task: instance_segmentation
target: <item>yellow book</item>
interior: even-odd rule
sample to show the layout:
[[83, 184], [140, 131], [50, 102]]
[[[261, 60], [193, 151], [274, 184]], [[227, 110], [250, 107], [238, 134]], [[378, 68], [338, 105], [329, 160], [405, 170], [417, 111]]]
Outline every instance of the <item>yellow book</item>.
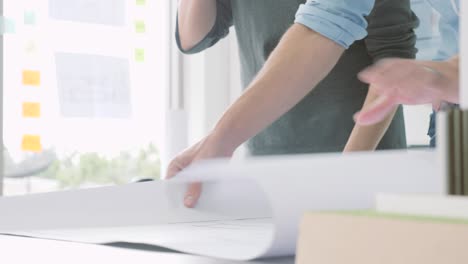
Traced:
[[302, 221], [296, 259], [297, 264], [396, 264], [402, 263], [415, 264], [468, 264], [468, 220], [461, 220], [373, 213], [367, 212], [350, 214], [342, 213], [307, 213]]

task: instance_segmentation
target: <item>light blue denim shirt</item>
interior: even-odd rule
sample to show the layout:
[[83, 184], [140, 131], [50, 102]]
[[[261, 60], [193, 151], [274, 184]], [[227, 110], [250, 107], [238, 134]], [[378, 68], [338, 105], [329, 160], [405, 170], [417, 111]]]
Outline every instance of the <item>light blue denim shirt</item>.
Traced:
[[427, 0], [432, 6], [441, 16], [439, 28], [440, 28], [441, 42], [441, 46], [434, 60], [444, 60], [449, 58], [459, 53], [459, 0]]
[[[368, 24], [365, 18], [370, 14], [375, 4], [375, 0], [308, 0], [306, 3], [301, 5], [297, 13], [295, 22], [303, 25], [315, 31], [337, 43], [347, 49], [352, 44], [357, 40], [364, 39], [367, 35], [367, 28]], [[442, 1], [451, 1], [449, 0], [439, 0]]]
[[[441, 15], [440, 24], [439, 24], [441, 40], [441, 45], [437, 54], [434, 60], [445, 60], [459, 53], [459, 0], [427, 0], [437, 12]], [[431, 138], [430, 144], [432, 148], [436, 146], [436, 128], [435, 111], [431, 116], [430, 126], [429, 129], [428, 134]]]
[[[373, 8], [376, 0], [308, 0], [305, 4], [301, 5], [297, 13], [295, 22], [301, 24], [313, 30], [334, 41], [345, 48], [348, 48], [354, 41], [362, 39], [367, 36], [367, 23], [365, 16], [369, 15]], [[441, 15], [440, 30], [442, 41], [441, 47], [435, 59], [440, 60], [446, 59], [458, 53], [459, 49], [459, 39], [458, 35], [459, 27], [459, 18], [458, 14], [459, 6], [459, 0], [427, 0]]]

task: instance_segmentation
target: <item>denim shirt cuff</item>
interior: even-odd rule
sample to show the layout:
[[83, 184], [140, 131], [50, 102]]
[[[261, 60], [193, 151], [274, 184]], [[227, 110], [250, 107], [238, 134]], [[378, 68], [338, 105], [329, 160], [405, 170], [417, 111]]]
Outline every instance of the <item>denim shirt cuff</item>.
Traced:
[[367, 35], [367, 21], [360, 25], [342, 15], [333, 13], [315, 6], [305, 5], [303, 3], [300, 7], [296, 15], [295, 23], [301, 24], [309, 28], [326, 37], [347, 49], [357, 40], [364, 39]]

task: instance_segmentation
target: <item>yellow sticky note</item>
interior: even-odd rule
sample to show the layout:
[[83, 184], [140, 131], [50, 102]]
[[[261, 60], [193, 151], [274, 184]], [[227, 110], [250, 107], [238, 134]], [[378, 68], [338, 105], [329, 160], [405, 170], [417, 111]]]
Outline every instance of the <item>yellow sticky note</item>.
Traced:
[[22, 80], [24, 85], [37, 86], [41, 85], [40, 84], [40, 73], [39, 71], [25, 70], [24, 69], [22, 76]]
[[146, 30], [146, 26], [144, 21], [143, 21], [140, 20], [135, 22], [135, 31], [138, 33], [144, 33]]
[[140, 6], [144, 6], [146, 4], [146, 0], [136, 0], [136, 5]]
[[24, 135], [22, 141], [21, 148], [23, 151], [36, 152], [40, 152], [42, 151], [41, 138], [40, 136], [34, 135]]
[[24, 103], [23, 104], [23, 117], [28, 118], [39, 118], [41, 114], [41, 107], [40, 103], [26, 102]]
[[29, 40], [25, 45], [25, 49], [24, 47], [26, 53], [28, 54], [32, 54], [36, 53], [37, 49], [37, 45], [33, 40]]
[[136, 62], [144, 62], [145, 58], [145, 50], [143, 49], [135, 49], [135, 58]]

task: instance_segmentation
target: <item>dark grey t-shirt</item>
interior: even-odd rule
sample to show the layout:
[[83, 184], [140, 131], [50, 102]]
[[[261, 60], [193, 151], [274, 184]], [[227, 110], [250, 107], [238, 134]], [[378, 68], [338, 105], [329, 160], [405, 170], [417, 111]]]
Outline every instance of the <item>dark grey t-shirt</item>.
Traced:
[[[416, 53], [415, 45], [416, 39], [413, 29], [418, 25], [418, 20], [411, 10], [409, 0], [377, 0], [373, 11], [368, 18], [369, 25], [367, 38], [352, 45], [344, 54], [334, 69], [316, 88], [291, 110], [248, 142], [249, 151], [254, 155], [336, 152], [342, 151], [354, 126], [353, 114], [361, 108], [367, 94], [368, 86], [357, 79], [357, 74], [363, 69], [379, 59], [389, 57], [414, 58]], [[229, 33], [230, 26], [234, 25], [238, 37], [242, 79], [245, 88], [259, 71], [288, 28], [294, 23], [295, 13], [304, 0], [217, 0], [217, 17], [215, 25], [208, 35], [197, 45], [184, 53], [196, 53], [210, 47]], [[403, 112], [400, 108], [386, 134], [379, 145], [378, 149], [397, 149], [406, 147], [406, 142]], [[180, 49], [178, 30], [175, 36]]]

